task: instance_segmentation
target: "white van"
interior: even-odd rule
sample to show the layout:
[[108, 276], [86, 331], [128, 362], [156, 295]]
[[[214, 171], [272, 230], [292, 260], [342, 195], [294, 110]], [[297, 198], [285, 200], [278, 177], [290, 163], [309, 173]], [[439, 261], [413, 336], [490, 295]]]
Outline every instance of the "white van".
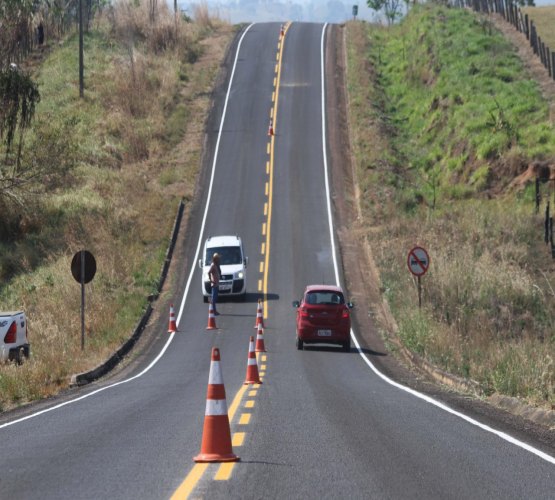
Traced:
[[219, 296], [231, 296], [238, 297], [244, 301], [246, 297], [246, 269], [249, 259], [245, 256], [241, 238], [237, 236], [213, 236], [208, 238], [205, 242], [201, 259], [199, 259], [199, 266], [202, 270], [202, 291], [204, 302], [207, 302], [211, 294], [211, 287], [208, 273], [212, 260], [212, 256], [217, 252], [220, 256], [220, 260], [221, 278], [219, 288]]
[[24, 358], [28, 358], [30, 354], [30, 346], [28, 342], [27, 331], [27, 323], [24, 311], [13, 311], [11, 312], [0, 312], [0, 361], [4, 362], [14, 360], [20, 364], [23, 362]]

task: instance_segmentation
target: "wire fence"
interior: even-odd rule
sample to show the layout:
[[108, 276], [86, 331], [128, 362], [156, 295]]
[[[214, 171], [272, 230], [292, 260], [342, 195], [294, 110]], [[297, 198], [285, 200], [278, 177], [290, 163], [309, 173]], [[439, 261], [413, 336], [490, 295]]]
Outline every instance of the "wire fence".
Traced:
[[538, 34], [536, 26], [527, 13], [523, 12], [518, 4], [512, 0], [455, 0], [453, 3], [456, 7], [473, 9], [474, 11], [489, 14], [495, 13], [500, 15], [520, 32], [524, 34], [529, 42], [534, 54], [538, 56], [546, 69], [550, 77], [555, 81], [555, 53], [544, 42]]

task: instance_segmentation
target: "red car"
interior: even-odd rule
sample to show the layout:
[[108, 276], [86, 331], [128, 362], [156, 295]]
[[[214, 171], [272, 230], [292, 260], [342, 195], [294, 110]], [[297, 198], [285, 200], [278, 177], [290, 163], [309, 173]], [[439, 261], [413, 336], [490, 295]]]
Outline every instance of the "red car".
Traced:
[[350, 331], [351, 327], [350, 310], [354, 304], [346, 303], [342, 289], [336, 286], [322, 285], [309, 285], [305, 290], [302, 301], [293, 301], [293, 306], [297, 308], [296, 329], [296, 341], [297, 349], [302, 350], [305, 343], [315, 343], [340, 344], [346, 352], [350, 352]]

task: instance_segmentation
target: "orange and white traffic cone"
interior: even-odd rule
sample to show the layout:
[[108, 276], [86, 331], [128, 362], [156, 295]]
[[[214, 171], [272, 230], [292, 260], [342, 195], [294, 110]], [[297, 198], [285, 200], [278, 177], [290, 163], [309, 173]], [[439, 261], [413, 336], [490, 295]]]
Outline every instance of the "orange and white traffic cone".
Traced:
[[170, 305], [169, 322], [168, 333], [174, 333], [178, 331], [177, 329], [175, 313], [173, 304]]
[[262, 303], [261, 299], [258, 300], [257, 313], [254, 328], [257, 329], [259, 324], [261, 324], [263, 328], [265, 328], [264, 324], [263, 315], [263, 310]]
[[220, 366], [220, 350], [217, 348], [212, 348], [211, 363], [210, 368], [206, 402], [205, 416], [201, 449], [200, 453], [194, 459], [195, 462], [229, 462], [238, 461], [239, 457], [234, 454], [232, 448], [231, 436], [225, 391], [222, 372]]
[[207, 330], [218, 329], [216, 325], [215, 315], [213, 305], [210, 301], [209, 305], [208, 320], [208, 324], [206, 328]]
[[280, 30], [280, 37], [283, 38], [285, 33], [285, 27], [282, 23]]
[[258, 328], [256, 342], [255, 352], [266, 352], [263, 336], [263, 327], [259, 323]]
[[255, 351], [255, 343], [254, 338], [252, 335], [250, 338], [249, 346], [248, 361], [245, 380], [243, 385], [254, 384], [262, 384], [262, 381], [260, 380], [257, 362]]
[[274, 136], [273, 120], [270, 120], [269, 126], [268, 129], [268, 136]]

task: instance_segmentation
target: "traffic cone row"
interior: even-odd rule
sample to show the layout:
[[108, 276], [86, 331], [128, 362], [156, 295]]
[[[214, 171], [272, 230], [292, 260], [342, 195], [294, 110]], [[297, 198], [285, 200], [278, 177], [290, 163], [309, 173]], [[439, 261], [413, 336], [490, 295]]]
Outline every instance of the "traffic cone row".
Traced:
[[[194, 461], [203, 463], [216, 462], [233, 462], [241, 459], [233, 453], [230, 427], [225, 390], [220, 362], [220, 349], [213, 347], [211, 355], [211, 360], [206, 401], [205, 416], [200, 454], [194, 457]], [[253, 337], [249, 337], [249, 346], [246, 375], [244, 385], [257, 384], [262, 384], [258, 369], [256, 352], [266, 352], [263, 337], [263, 321], [258, 321], [258, 311], [257, 313], [257, 334], [256, 345]], [[213, 305], [209, 304], [209, 320], [207, 329], [216, 329]], [[261, 312], [261, 301], [259, 301], [257, 310]], [[170, 323], [173, 310], [173, 304], [170, 310]]]
[[284, 24], [282, 24], [280, 30], [280, 37], [283, 38], [285, 34], [285, 28]]
[[274, 136], [273, 120], [271, 119], [269, 124], [268, 131], [268, 136]]
[[264, 329], [263, 311], [262, 302], [259, 298], [258, 302], [256, 318], [254, 328], [257, 329], [260, 324], [261, 324]]

